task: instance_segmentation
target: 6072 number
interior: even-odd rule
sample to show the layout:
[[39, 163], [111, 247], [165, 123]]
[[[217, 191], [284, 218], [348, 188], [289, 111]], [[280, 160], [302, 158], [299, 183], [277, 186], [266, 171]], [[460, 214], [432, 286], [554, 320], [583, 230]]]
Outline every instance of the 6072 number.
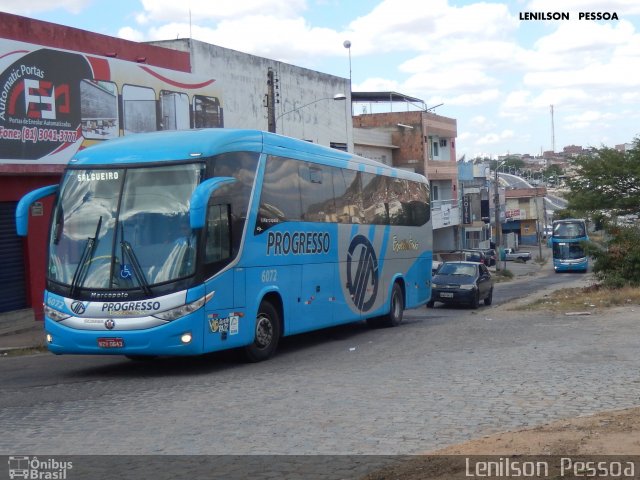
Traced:
[[273, 269], [266, 269], [268, 270], [263, 270], [261, 274], [261, 279], [263, 283], [268, 283], [277, 281], [277, 270]]

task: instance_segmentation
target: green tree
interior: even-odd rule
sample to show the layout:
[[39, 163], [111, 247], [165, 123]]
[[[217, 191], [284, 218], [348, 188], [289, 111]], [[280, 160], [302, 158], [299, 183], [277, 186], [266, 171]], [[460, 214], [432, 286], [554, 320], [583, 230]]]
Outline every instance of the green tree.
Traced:
[[590, 216], [596, 223], [604, 227], [607, 239], [603, 246], [590, 245], [587, 250], [595, 259], [593, 269], [595, 276], [607, 286], [617, 288], [627, 285], [640, 286], [640, 226], [618, 226], [616, 220], [619, 215], [632, 213], [636, 214], [640, 213], [640, 139], [636, 138], [632, 150], [622, 152], [608, 148], [597, 149], [594, 155], [579, 157], [575, 162], [577, 175], [567, 181], [570, 190], [566, 197], [568, 201], [568, 210]]
[[[500, 167], [502, 169], [499, 171], [508, 171], [511, 167], [511, 169], [518, 170], [523, 169], [525, 165], [524, 161], [516, 157], [507, 157], [504, 161], [504, 165]], [[490, 165], [491, 170], [495, 170], [495, 168], [503, 161], [491, 160]]]
[[551, 176], [559, 176], [564, 175], [564, 172], [561, 166], [556, 164], [554, 164], [547, 167], [544, 171], [544, 176], [548, 177]]
[[548, 179], [555, 178], [556, 183], [559, 177], [564, 176], [564, 172], [561, 166], [556, 164], [554, 164], [546, 168], [543, 172], [543, 176]]
[[567, 197], [569, 204], [569, 209], [588, 212], [593, 212], [605, 210], [611, 214], [616, 215], [640, 212], [640, 139], [636, 138], [632, 149], [624, 153], [610, 148], [597, 149], [595, 155], [578, 157], [575, 162], [577, 175], [567, 181], [570, 191]]

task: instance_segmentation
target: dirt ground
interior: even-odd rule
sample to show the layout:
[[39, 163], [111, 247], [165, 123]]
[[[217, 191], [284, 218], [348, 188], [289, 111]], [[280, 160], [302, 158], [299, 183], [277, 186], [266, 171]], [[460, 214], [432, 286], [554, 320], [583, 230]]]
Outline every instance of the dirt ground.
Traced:
[[[470, 478], [465, 461], [466, 456], [476, 456], [495, 455], [507, 458], [517, 459], [522, 456], [531, 456], [546, 455], [589, 459], [594, 460], [603, 455], [640, 455], [640, 407], [627, 409], [560, 421], [524, 430], [501, 433], [474, 440], [433, 452], [425, 452], [425, 456], [417, 456], [407, 461], [368, 475], [365, 480], [419, 480], [432, 479], [437, 480]], [[552, 468], [559, 462], [556, 458], [550, 462]], [[561, 478], [554, 475], [551, 469], [550, 478]], [[574, 478], [572, 475], [563, 478]], [[543, 459], [554, 457], [539, 457]]]

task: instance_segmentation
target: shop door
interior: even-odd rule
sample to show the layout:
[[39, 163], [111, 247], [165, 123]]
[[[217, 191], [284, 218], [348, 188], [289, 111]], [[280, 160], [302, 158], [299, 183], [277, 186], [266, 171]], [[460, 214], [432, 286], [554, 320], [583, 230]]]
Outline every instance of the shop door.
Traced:
[[24, 265], [23, 244], [22, 239], [17, 235], [15, 225], [15, 214], [16, 202], [0, 202], [0, 312], [5, 312], [26, 308], [25, 273]]

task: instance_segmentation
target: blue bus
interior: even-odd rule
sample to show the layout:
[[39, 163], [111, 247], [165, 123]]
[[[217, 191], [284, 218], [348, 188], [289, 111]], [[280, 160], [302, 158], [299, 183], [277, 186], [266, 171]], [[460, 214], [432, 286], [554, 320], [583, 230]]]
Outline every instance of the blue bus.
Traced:
[[15, 218], [19, 235], [27, 235], [29, 206], [46, 195], [58, 195], [51, 217], [44, 301], [47, 348], [55, 354], [114, 354], [137, 358], [161, 355], [190, 355], [241, 347], [250, 361], [262, 361], [274, 354], [280, 337], [361, 320], [374, 325], [395, 326], [402, 321], [404, 309], [424, 305], [431, 297], [432, 236], [428, 184], [424, 176], [333, 149], [257, 130], [204, 129], [139, 134], [111, 140], [78, 152], [68, 164], [60, 184], [29, 192], [18, 204]]
[[582, 243], [589, 240], [587, 232], [586, 223], [584, 219], [563, 219], [554, 221], [552, 225], [552, 235], [549, 240], [552, 250], [554, 271], [558, 272], [575, 271], [586, 272], [588, 269], [588, 258]]

